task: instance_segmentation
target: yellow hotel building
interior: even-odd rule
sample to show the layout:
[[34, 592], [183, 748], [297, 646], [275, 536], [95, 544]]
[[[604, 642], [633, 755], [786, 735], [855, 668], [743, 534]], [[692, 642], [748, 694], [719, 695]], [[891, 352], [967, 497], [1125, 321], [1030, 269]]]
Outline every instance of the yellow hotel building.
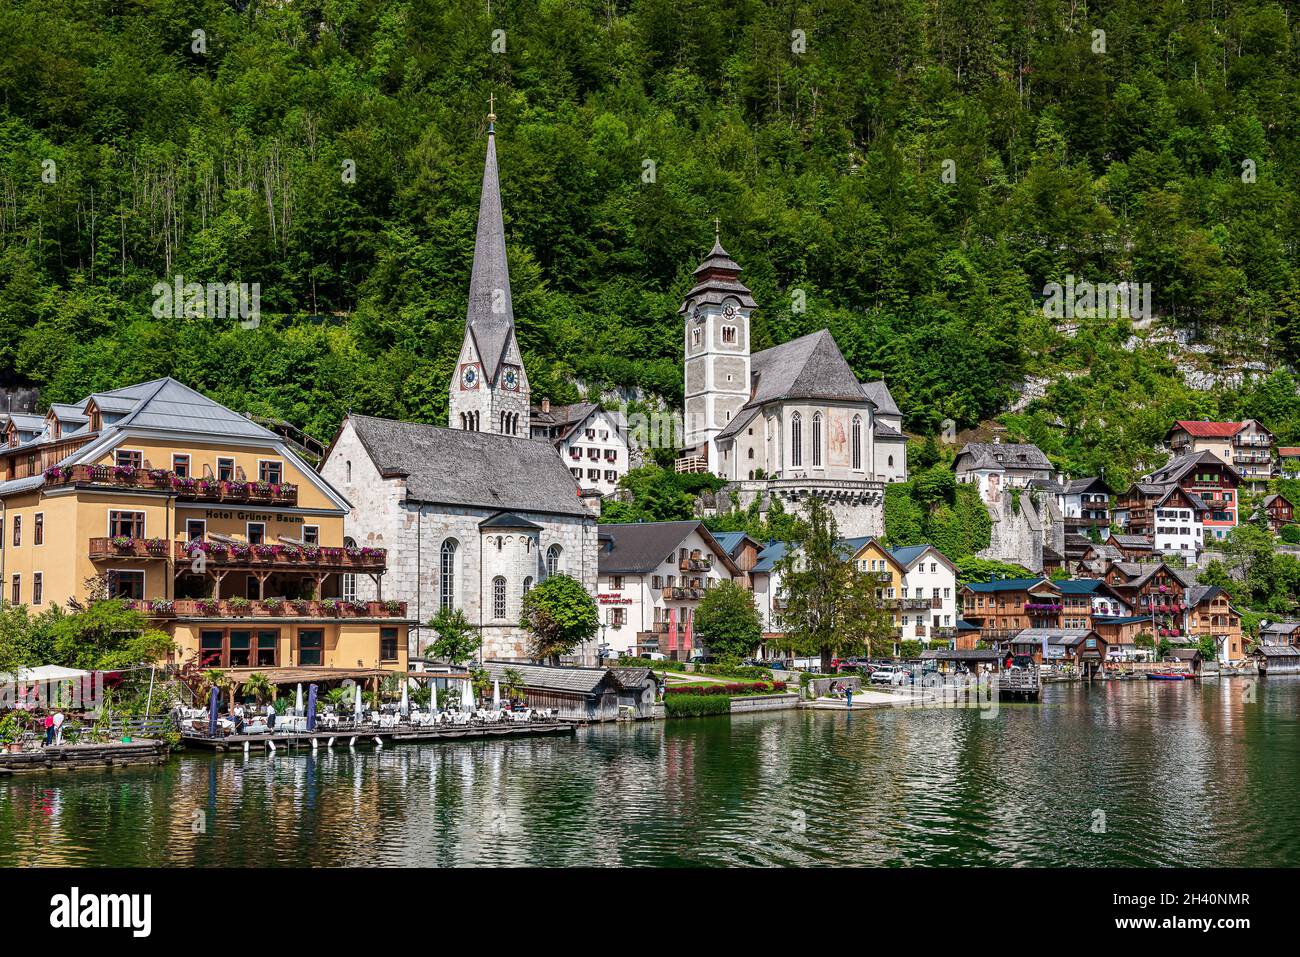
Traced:
[[[905, 599], [904, 581], [907, 571], [874, 537], [847, 540], [850, 546], [857, 546], [851, 557], [859, 571], [876, 578], [876, 597], [880, 607], [891, 612], [894, 627], [895, 653], [899, 651], [899, 640], [903, 636], [900, 621], [900, 611], [910, 600]], [[925, 599], [927, 609], [929, 600]]]
[[166, 378], [93, 395], [78, 403], [52, 405], [37, 433], [29, 416], [11, 416], [0, 444], [0, 579], [5, 599], [39, 612], [53, 603], [89, 600], [98, 581], [111, 597], [127, 598], [172, 636], [179, 647], [178, 662], [235, 670], [310, 669], [328, 681], [330, 669], [407, 671], [407, 622], [404, 602], [354, 601], [356, 575], [367, 575], [380, 585], [387, 563], [383, 549], [359, 548], [343, 538], [348, 502], [278, 435], [172, 379]]

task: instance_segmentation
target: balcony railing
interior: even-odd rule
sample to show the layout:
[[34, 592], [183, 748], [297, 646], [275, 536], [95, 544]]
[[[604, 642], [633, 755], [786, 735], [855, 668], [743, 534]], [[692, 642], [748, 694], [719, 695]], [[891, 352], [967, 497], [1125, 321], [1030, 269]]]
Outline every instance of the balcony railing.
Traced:
[[363, 547], [328, 547], [282, 543], [249, 544], [241, 542], [229, 543], [210, 540], [175, 542], [175, 557], [178, 562], [191, 562], [201, 554], [207, 563], [223, 568], [246, 567], [356, 572], [382, 572], [386, 567], [386, 549]]
[[712, 569], [712, 559], [691, 557], [679, 560], [679, 570], [690, 571], [707, 571]]
[[664, 597], [669, 599], [692, 600], [697, 600], [703, 597], [704, 589], [698, 588], [674, 587], [669, 587], [664, 589]]
[[165, 539], [148, 539], [123, 536], [113, 537], [94, 537], [89, 540], [88, 556], [91, 560], [142, 559], [167, 559], [169, 552], [169, 542]]
[[129, 606], [152, 617], [167, 618], [213, 617], [228, 618], [251, 617], [373, 618], [405, 618], [407, 603], [400, 601], [346, 601], [342, 599], [300, 600], [273, 598], [258, 600], [233, 598], [229, 599], [174, 599], [136, 600], [128, 602]]
[[180, 476], [168, 469], [99, 465], [77, 465], [65, 467], [54, 466], [44, 471], [46, 486], [99, 486], [163, 491], [172, 493], [181, 500], [240, 503], [297, 505], [297, 486], [291, 483], [271, 483], [258, 481], [226, 480]]

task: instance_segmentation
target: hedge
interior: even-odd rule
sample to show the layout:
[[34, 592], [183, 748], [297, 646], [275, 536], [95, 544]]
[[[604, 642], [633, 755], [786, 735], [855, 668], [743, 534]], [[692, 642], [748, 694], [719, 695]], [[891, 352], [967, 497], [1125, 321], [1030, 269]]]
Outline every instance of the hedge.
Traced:
[[786, 683], [782, 681], [774, 682], [755, 682], [719, 684], [690, 684], [669, 687], [666, 691], [666, 700], [676, 696], [736, 696], [758, 694], [783, 693], [786, 689]]
[[668, 694], [664, 699], [665, 709], [667, 717], [684, 717], [729, 714], [731, 702], [729, 697], [720, 695], [691, 695]]

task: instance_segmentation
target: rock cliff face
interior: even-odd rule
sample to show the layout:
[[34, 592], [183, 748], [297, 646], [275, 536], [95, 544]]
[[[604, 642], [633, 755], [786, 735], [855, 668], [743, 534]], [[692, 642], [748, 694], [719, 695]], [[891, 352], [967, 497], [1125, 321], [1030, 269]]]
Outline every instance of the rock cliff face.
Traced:
[[1021, 565], [1033, 572], [1042, 572], [1044, 564], [1044, 548], [1062, 556], [1065, 547], [1063, 517], [1053, 498], [1045, 494], [1025, 489], [1003, 491], [999, 500], [985, 503], [992, 522], [989, 546], [978, 553], [978, 557]]
[[0, 385], [0, 415], [11, 412], [20, 413], [31, 413], [36, 411], [39, 398], [39, 389], [32, 387], [12, 387]]

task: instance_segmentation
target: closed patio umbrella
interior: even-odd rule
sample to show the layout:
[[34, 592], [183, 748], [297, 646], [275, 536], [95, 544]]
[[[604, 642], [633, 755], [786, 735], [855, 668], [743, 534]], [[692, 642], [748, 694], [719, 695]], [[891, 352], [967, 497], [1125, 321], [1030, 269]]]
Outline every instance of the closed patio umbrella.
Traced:
[[462, 711], [469, 711], [473, 710], [474, 696], [472, 681], [469, 679], [465, 679], [462, 697]]
[[404, 678], [402, 684], [402, 689], [400, 705], [400, 713], [404, 716], [409, 715], [409, 679]]
[[430, 711], [435, 714], [438, 712], [437, 688], [434, 680], [430, 679], [429, 683], [430, 697]]
[[355, 691], [354, 698], [354, 716], [357, 721], [360, 721], [362, 702], [362, 693], [360, 685], [357, 684], [353, 686]]
[[298, 683], [296, 691], [295, 710], [295, 714], [300, 715], [304, 714], [303, 691], [303, 687], [301, 683]]
[[500, 710], [501, 704], [499, 680], [494, 680], [493, 685], [493, 710]]

